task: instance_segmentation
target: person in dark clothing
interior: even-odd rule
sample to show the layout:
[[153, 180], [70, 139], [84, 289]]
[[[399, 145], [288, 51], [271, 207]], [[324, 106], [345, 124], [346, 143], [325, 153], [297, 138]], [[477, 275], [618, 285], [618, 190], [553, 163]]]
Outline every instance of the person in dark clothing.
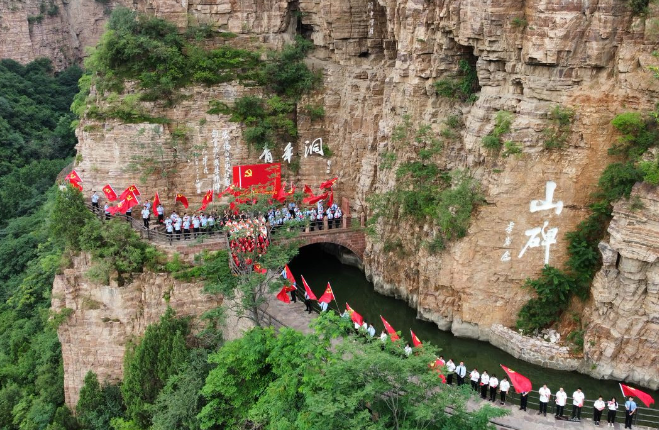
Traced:
[[520, 410], [526, 411], [527, 410], [528, 396], [529, 393], [527, 392], [522, 392], [520, 396]]

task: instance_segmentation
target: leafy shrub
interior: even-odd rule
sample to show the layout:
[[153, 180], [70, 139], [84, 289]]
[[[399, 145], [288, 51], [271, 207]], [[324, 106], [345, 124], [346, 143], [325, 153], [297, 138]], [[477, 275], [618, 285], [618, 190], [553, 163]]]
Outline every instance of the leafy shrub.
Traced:
[[442, 97], [459, 100], [465, 102], [471, 102], [475, 101], [474, 95], [480, 90], [476, 69], [464, 59], [459, 61], [458, 66], [458, 73], [455, 77], [442, 79], [434, 83], [436, 94]]
[[571, 125], [575, 116], [575, 112], [572, 108], [556, 105], [549, 114], [550, 126], [543, 130], [544, 139], [544, 145], [546, 149], [562, 148], [568, 140], [571, 130]]
[[502, 154], [503, 157], [507, 157], [513, 155], [518, 155], [522, 153], [522, 149], [520, 145], [512, 141], [506, 141], [504, 144], [504, 151]]
[[528, 24], [527, 20], [524, 18], [518, 17], [514, 17], [511, 21], [511, 25], [516, 28], [525, 29]]
[[650, 0], [627, 0], [627, 4], [630, 9], [631, 9], [633, 14], [636, 15], [643, 15], [647, 13]]
[[503, 145], [503, 141], [502, 136], [509, 132], [514, 118], [514, 114], [510, 112], [502, 110], [503, 111], [498, 111], [495, 117], [495, 125], [492, 131], [482, 139], [483, 146], [487, 149], [495, 151], [500, 150]]
[[292, 101], [297, 102], [303, 94], [308, 93], [319, 85], [321, 80], [321, 75], [317, 73], [312, 72], [303, 61], [306, 56], [314, 47], [312, 42], [296, 35], [295, 43], [287, 45], [280, 51], [269, 51], [268, 58], [261, 74], [261, 83], [265, 85], [268, 89], [278, 95], [289, 97]]
[[325, 111], [323, 106], [321, 105], [314, 105], [308, 104], [304, 107], [312, 122], [321, 119], [325, 117]]
[[633, 160], [637, 159], [651, 147], [654, 145], [658, 137], [656, 126], [656, 121], [652, 118], [647, 118], [638, 113], [627, 112], [617, 115], [610, 123], [622, 134], [618, 141], [609, 151], [609, 155], [623, 155]]
[[639, 164], [639, 168], [643, 174], [643, 181], [650, 184], [655, 185], [659, 185], [659, 164], [656, 160], [654, 161], [644, 161]]

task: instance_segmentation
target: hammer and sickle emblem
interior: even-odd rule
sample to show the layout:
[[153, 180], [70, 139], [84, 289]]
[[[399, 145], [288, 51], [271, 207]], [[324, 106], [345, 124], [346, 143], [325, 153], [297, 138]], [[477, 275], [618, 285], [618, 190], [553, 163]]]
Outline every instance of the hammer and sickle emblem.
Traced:
[[127, 196], [126, 200], [127, 199], [128, 200], [132, 200], [132, 196]]
[[253, 175], [253, 173], [251, 169], [247, 169], [245, 172], [244, 178], [245, 177], [252, 177]]

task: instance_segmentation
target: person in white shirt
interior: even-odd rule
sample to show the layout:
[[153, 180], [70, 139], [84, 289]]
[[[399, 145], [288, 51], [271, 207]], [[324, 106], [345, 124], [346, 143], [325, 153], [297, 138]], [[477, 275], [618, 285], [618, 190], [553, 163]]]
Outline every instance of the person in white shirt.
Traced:
[[362, 325], [361, 326], [362, 329], [367, 332], [368, 330], [368, 324], [364, 321]]
[[585, 397], [584, 393], [583, 393], [579, 387], [573, 394], [573, 404], [571, 418], [572, 421], [580, 421], [580, 416], [584, 401]]
[[481, 375], [480, 385], [481, 391], [481, 398], [486, 400], [487, 396], [487, 392], [489, 385], [489, 375], [488, 375], [486, 370], [485, 369]]
[[539, 390], [539, 410], [538, 415], [543, 414], [546, 416], [547, 409], [547, 405], [551, 397], [551, 392], [546, 385], [543, 385]]
[[406, 355], [406, 356], [410, 356], [412, 352], [412, 349], [409, 344], [406, 344], [405, 349], [404, 347], [404, 351]]
[[158, 223], [162, 224], [164, 220], [164, 207], [160, 203], [156, 208], [156, 210], [158, 218]]
[[480, 375], [477, 369], [478, 368], [474, 368], [470, 374], [470, 379], [472, 388], [474, 391], [478, 391], [478, 382], [480, 378]]
[[599, 399], [594, 402], [593, 422], [594, 420], [595, 425], [600, 425], [600, 423], [602, 412], [605, 408], [606, 406], [601, 395], [597, 398]]
[[384, 343], [386, 342], [388, 337], [387, 333], [383, 330], [379, 338], [382, 343]]
[[174, 222], [174, 228], [177, 240], [181, 240], [181, 235], [182, 221], [180, 217], [176, 216], [176, 218], [173, 217], [176, 215], [175, 213], [171, 215]]
[[370, 323], [367, 330], [369, 337], [373, 338], [374, 337], [376, 332], [374, 326], [371, 324]]
[[[321, 313], [327, 311], [328, 307], [328, 303], [326, 302], [320, 302]], [[360, 326], [356, 323], [355, 323], [357, 327], [356, 326], [357, 330], [359, 327]]]
[[145, 206], [144, 206], [141, 212], [142, 217], [143, 221], [144, 228], [147, 229], [149, 228], [150, 214], [150, 213], [149, 209]]
[[110, 208], [110, 204], [106, 202], [104, 206], [105, 219], [108, 220], [109, 220], [111, 215]]
[[612, 397], [610, 401], [607, 402], [608, 411], [607, 420], [608, 424], [610, 427], [614, 427], [615, 420], [618, 407], [619, 406], [617, 401], [615, 397]]
[[93, 191], [93, 193], [91, 197], [92, 210], [95, 214], [96, 213], [99, 211], [99, 197], [96, 191]]
[[510, 388], [510, 384], [505, 377], [501, 380], [499, 388], [500, 388], [500, 400], [501, 398], [500, 404], [503, 405], [505, 404], [507, 394]]
[[497, 389], [499, 382], [494, 373], [490, 378], [489, 383], [490, 396], [489, 400], [492, 402], [496, 402], [496, 397]]
[[447, 384], [452, 386], [453, 378], [456, 367], [454, 363], [451, 358], [449, 358], [446, 364], [447, 372]]
[[164, 223], [165, 223], [166, 233], [167, 238], [171, 245], [172, 240], [173, 230], [173, 223], [171, 219], [169, 218], [167, 218]]
[[460, 386], [464, 384], [464, 379], [466, 375], [466, 368], [463, 363], [462, 360], [456, 368], [457, 381], [457, 385]]
[[556, 413], [554, 417], [559, 418], [563, 416], [564, 408], [566, 404], [567, 398], [567, 394], [562, 387], [560, 387], [558, 393], [557, 391], [555, 396], [556, 408]]

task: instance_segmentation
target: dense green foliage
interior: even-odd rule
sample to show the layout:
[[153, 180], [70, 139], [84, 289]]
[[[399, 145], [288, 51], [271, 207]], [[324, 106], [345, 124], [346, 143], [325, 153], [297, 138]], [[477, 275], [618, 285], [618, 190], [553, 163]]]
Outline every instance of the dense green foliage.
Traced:
[[636, 15], [643, 15], [647, 13], [650, 0], [627, 0], [627, 4], [630, 9], [631, 9], [633, 14]]
[[[472, 413], [466, 413], [465, 404], [470, 390], [443, 386], [436, 374], [428, 370], [428, 363], [434, 360], [436, 351], [431, 345], [425, 345], [413, 355], [405, 358], [400, 345], [388, 343], [382, 349], [379, 340], [369, 341], [352, 333], [350, 322], [328, 312], [315, 321], [315, 333], [307, 335], [288, 329], [282, 329], [277, 336], [273, 329], [253, 329], [240, 339], [228, 343], [209, 358], [216, 366], [209, 374], [202, 392], [208, 402], [199, 415], [203, 429], [236, 428], [288, 429], [292, 428], [345, 430], [364, 429], [484, 429], [493, 428], [488, 419], [505, 412], [487, 406]], [[330, 348], [331, 340], [339, 335], [343, 337]], [[447, 405], [453, 409], [451, 415], [445, 412]]]
[[186, 362], [189, 351], [185, 339], [189, 332], [189, 324], [185, 319], [176, 319], [173, 311], [170, 307], [158, 323], [148, 327], [142, 339], [133, 351], [127, 351], [124, 367], [124, 378], [121, 389], [126, 406], [128, 416], [142, 428], [148, 428], [153, 414], [153, 404], [170, 377], [178, 372]]
[[571, 125], [574, 119], [576, 113], [574, 109], [568, 107], [564, 107], [560, 105], [556, 105], [549, 114], [549, 119], [550, 125], [543, 130], [544, 140], [544, 147], [547, 149], [562, 148], [566, 143], [571, 131]]
[[80, 392], [80, 396], [76, 408], [76, 417], [81, 427], [92, 430], [102, 430], [109, 429], [112, 418], [123, 417], [124, 413], [124, 409], [121, 391], [117, 385], [105, 384], [101, 386], [95, 373], [89, 371], [85, 377], [84, 384]]
[[0, 333], [0, 428], [4, 430], [25, 429], [42, 429], [57, 430], [74, 428], [76, 422], [64, 405], [63, 374], [61, 351], [54, 324], [58, 319], [49, 320], [50, 295], [54, 276], [60, 266], [64, 243], [50, 235], [48, 222], [55, 199], [54, 180], [73, 152], [75, 137], [69, 126], [73, 116], [68, 109], [76, 90], [81, 71], [75, 67], [55, 75], [49, 60], [42, 59], [23, 66], [11, 60], [0, 60], [0, 196]]
[[210, 85], [226, 82], [238, 79], [246, 83], [254, 82], [260, 61], [258, 54], [226, 46], [211, 50], [204, 50], [197, 39], [199, 35], [212, 37], [212, 32], [193, 32], [183, 35], [178, 32], [176, 26], [165, 20], [140, 14], [126, 8], [115, 8], [108, 23], [107, 29], [97, 47], [85, 64], [93, 77], [93, 82], [101, 93], [108, 91], [122, 92], [124, 79], [137, 80], [143, 92], [141, 98], [152, 100], [173, 96], [175, 90], [191, 83], [198, 83]]
[[[73, 132], [69, 127], [74, 115], [68, 111], [72, 97], [77, 91], [77, 83], [82, 71], [76, 67], [72, 67], [59, 74], [54, 74], [50, 60], [40, 59], [24, 66], [12, 60], [0, 60], [0, 176], [3, 180], [18, 181], [28, 179], [25, 173], [20, 177], [6, 180], [6, 176], [16, 168], [40, 160], [59, 160], [71, 156], [76, 141]], [[35, 184], [27, 187], [43, 192], [51, 185], [54, 176], [45, 171], [44, 180], [49, 185]], [[40, 175], [33, 175], [29, 179], [35, 182]], [[33, 168], [47, 169], [47, 166], [33, 165]], [[4, 210], [6, 201], [1, 201]]]
[[598, 245], [604, 234], [611, 218], [612, 204], [622, 198], [629, 198], [634, 184], [641, 181], [653, 182], [653, 166], [656, 162], [639, 162], [639, 158], [651, 147], [655, 145], [659, 137], [656, 121], [653, 116], [646, 118], [636, 113], [623, 113], [613, 118], [612, 123], [621, 135], [618, 142], [609, 150], [610, 154], [622, 156], [623, 161], [609, 164], [600, 177], [594, 203], [590, 205], [591, 215], [580, 223], [575, 230], [566, 234], [568, 242], [568, 259], [565, 271], [547, 266], [537, 280], [527, 280], [526, 285], [537, 293], [518, 313], [517, 327], [529, 331], [541, 329], [555, 323], [566, 308], [573, 294], [583, 299], [587, 298], [591, 282], [601, 264]]
[[[432, 251], [442, 250], [447, 242], [466, 236], [472, 212], [482, 200], [479, 184], [467, 171], [457, 170], [452, 171], [441, 169], [435, 160], [443, 147], [443, 142], [436, 137], [429, 126], [424, 125], [414, 128], [406, 115], [400, 125], [395, 128], [392, 134], [392, 142], [411, 146], [416, 154], [416, 159], [411, 159], [398, 165], [396, 172], [396, 186], [393, 190], [371, 196], [369, 202], [373, 212], [368, 221], [368, 233], [375, 236], [378, 220], [410, 219], [418, 222], [429, 221], [436, 227], [428, 243]], [[452, 139], [452, 131], [456, 126], [455, 119], [451, 118], [441, 135]], [[391, 152], [386, 155], [384, 168], [390, 168], [395, 160], [395, 152]]]
[[469, 103], [473, 103], [477, 98], [476, 94], [480, 89], [476, 70], [467, 60], [460, 60], [458, 64], [458, 73], [454, 77], [442, 79], [434, 83], [436, 94], [442, 97], [458, 100]]

